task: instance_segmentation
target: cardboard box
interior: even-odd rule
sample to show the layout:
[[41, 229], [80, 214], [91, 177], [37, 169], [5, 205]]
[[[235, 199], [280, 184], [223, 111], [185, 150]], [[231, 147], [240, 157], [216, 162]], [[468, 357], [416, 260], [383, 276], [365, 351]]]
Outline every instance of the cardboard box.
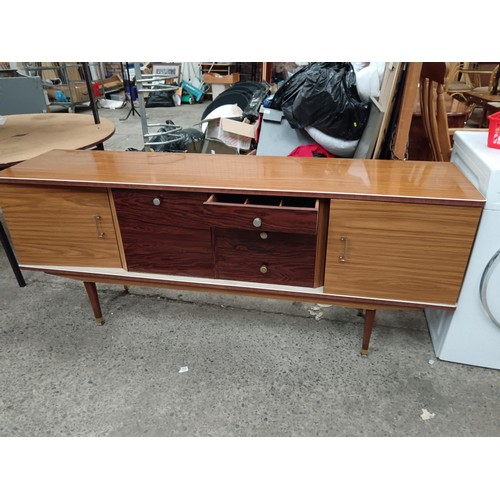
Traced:
[[74, 102], [78, 102], [87, 101], [90, 99], [88, 90], [87, 86], [85, 82], [71, 82], [70, 87], [71, 95]]
[[236, 83], [240, 81], [240, 73], [234, 73], [227, 75], [220, 75], [216, 73], [207, 73], [203, 75], [204, 82], [208, 84], [231, 84]]
[[107, 91], [122, 89], [123, 87], [123, 83], [122, 78], [118, 75], [114, 75], [110, 77], [103, 80], [103, 85], [105, 93]]
[[208, 125], [205, 133], [206, 137], [218, 139], [227, 145], [236, 149], [249, 150], [253, 139], [255, 139], [257, 126], [257, 122], [253, 124], [244, 123], [239, 121], [228, 118], [217, 118], [207, 121]]
[[68, 100], [74, 103], [84, 102], [89, 100], [88, 90], [85, 82], [71, 82], [71, 85], [60, 85], [47, 89], [47, 93], [51, 101], [55, 101], [55, 95], [56, 91], [61, 91]]
[[229, 118], [222, 118], [222, 126], [225, 131], [238, 135], [253, 139], [255, 139], [257, 124], [257, 122], [252, 124], [243, 122]]

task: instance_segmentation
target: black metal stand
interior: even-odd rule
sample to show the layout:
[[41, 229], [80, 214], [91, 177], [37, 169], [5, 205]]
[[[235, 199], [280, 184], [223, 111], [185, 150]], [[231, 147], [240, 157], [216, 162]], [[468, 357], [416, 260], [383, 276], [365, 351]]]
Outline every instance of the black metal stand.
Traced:
[[[125, 102], [130, 101], [131, 108], [125, 118], [120, 118], [120, 121], [126, 121], [132, 113], [132, 116], [136, 114], [140, 117], [140, 113], [136, 110], [133, 99], [132, 94], [132, 82], [130, 77], [130, 73], [128, 63], [126, 63], [127, 78], [125, 77], [125, 73], [123, 63], [120, 63], [121, 66], [122, 78], [124, 82], [125, 90]], [[129, 89], [129, 93], [127, 93], [127, 84]]]
[[21, 272], [16, 258], [11, 246], [4, 228], [2, 223], [0, 220], [0, 241], [4, 248], [13, 271], [20, 287], [26, 286], [24, 278]]
[[[90, 99], [90, 103], [94, 119], [96, 125], [100, 124], [100, 119], [97, 107], [95, 96], [93, 90], [92, 83], [92, 79], [88, 62], [83, 62], [81, 63]], [[104, 150], [104, 145], [101, 141], [101, 143], [96, 145], [93, 149]]]
[[87, 87], [88, 93], [90, 99], [90, 103], [94, 118], [95, 124], [100, 124], [100, 120], [97, 108], [94, 94], [92, 84], [92, 80], [90, 72], [89, 65], [87, 62], [82, 62], [82, 67]]

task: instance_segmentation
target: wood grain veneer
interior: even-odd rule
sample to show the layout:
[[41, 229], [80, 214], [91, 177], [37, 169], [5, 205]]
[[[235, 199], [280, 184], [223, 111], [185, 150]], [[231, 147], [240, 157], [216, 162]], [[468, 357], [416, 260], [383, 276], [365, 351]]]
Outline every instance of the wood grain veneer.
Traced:
[[[208, 194], [122, 189], [113, 189], [112, 192], [127, 264], [129, 270], [206, 277], [214, 277], [211, 231], [204, 218], [203, 203], [208, 198]], [[157, 207], [153, 202], [154, 198], [160, 201]]]
[[[325, 293], [355, 295], [374, 298], [404, 300], [416, 302], [435, 302], [452, 305], [456, 303], [482, 209], [471, 207], [456, 207], [383, 202], [371, 202], [344, 200], [332, 200], [331, 204], [325, 276]], [[338, 257], [346, 253], [346, 262], [340, 262]], [[341, 241], [340, 237], [347, 237], [347, 246]]]
[[[251, 198], [249, 203], [229, 203], [219, 202], [217, 195], [213, 195], [205, 202], [203, 207], [206, 219], [212, 227], [223, 228], [237, 228], [245, 230], [266, 231], [302, 234], [316, 234], [318, 223], [318, 210], [319, 204], [318, 200], [311, 199], [311, 207], [298, 207], [287, 205], [282, 205], [283, 200], [279, 197], [262, 197], [261, 205], [252, 203]], [[264, 205], [266, 198], [276, 199], [276, 205]], [[255, 228], [253, 221], [258, 218], [262, 224]]]
[[[335, 159], [93, 151], [53, 151], [0, 172], [0, 200], [23, 267], [84, 281], [97, 318], [100, 313], [94, 281], [129, 285], [154, 286], [346, 305], [366, 310], [362, 352], [367, 353], [376, 308], [423, 307], [454, 309], [485, 200], [453, 163], [349, 159]], [[265, 198], [255, 201], [262, 195], [278, 199], [297, 197], [297, 206]], [[252, 224], [256, 216], [264, 222], [258, 229]], [[240, 206], [239, 198], [254, 200]]]
[[[313, 287], [314, 286], [316, 247], [316, 236], [303, 234], [267, 233], [267, 239], [261, 239], [259, 231], [252, 231], [223, 229], [215, 228], [214, 233], [214, 247], [216, 278], [228, 279]], [[261, 273], [261, 266], [265, 266], [267, 272]]]
[[123, 245], [123, 241], [121, 235], [121, 231], [119, 223], [113, 196], [112, 194], [112, 190], [108, 188], [107, 193], [108, 191], [108, 198], [109, 202], [114, 225], [117, 242], [118, 247], [122, 264], [122, 267], [126, 270], [128, 270], [125, 253]]
[[39, 113], [35, 114], [28, 114], [10, 115], [5, 117], [5, 123], [0, 128], [0, 164], [7, 164], [19, 162], [38, 156], [55, 148], [74, 149], [90, 148], [103, 142], [114, 134], [115, 127], [112, 121], [101, 117], [100, 123], [96, 124], [92, 115], [69, 113]]
[[[107, 267], [122, 267], [107, 191], [103, 189], [0, 185], [0, 202], [15, 248], [18, 259], [21, 264], [94, 266]], [[105, 233], [102, 238], [98, 237], [98, 232]], [[96, 223], [96, 214], [102, 218]]]
[[319, 205], [318, 222], [317, 239], [316, 243], [315, 276], [314, 280], [315, 286], [323, 286], [324, 281], [326, 250], [328, 230], [329, 212], [330, 200], [321, 199]]
[[471, 205], [480, 206], [484, 205], [484, 197], [477, 191], [456, 166], [450, 163], [380, 160], [248, 156], [101, 151], [73, 151], [55, 150], [9, 168], [0, 173], [0, 182], [31, 183], [78, 186], [135, 187], [181, 191], [224, 192], [241, 192], [259, 194], [273, 194], [335, 198], [385, 200]]

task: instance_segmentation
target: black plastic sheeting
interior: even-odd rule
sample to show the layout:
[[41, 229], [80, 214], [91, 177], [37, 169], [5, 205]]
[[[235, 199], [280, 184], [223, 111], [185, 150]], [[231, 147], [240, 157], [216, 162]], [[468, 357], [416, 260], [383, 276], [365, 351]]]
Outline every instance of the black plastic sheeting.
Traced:
[[212, 111], [223, 105], [236, 105], [242, 109], [243, 113], [243, 118], [249, 118], [252, 122], [258, 118], [258, 111], [264, 99], [269, 91], [269, 84], [262, 82], [238, 82], [218, 95], [213, 102], [209, 104], [202, 114], [202, 120], [206, 118]]
[[151, 92], [145, 106], [146, 108], [165, 107], [175, 107], [174, 91], [160, 91], [158, 92]]
[[348, 62], [315, 62], [308, 65], [296, 72], [278, 89], [271, 102], [270, 108], [281, 110], [293, 129], [298, 128], [313, 127], [330, 136], [345, 140], [359, 140], [368, 120], [370, 107], [369, 103], [363, 103], [358, 94], [356, 86], [356, 76], [352, 64]]

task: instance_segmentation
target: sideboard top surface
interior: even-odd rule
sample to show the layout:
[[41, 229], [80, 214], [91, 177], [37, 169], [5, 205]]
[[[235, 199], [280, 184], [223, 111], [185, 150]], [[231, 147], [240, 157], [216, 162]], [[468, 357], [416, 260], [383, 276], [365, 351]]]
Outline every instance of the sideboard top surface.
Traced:
[[190, 191], [241, 192], [260, 194], [279, 193], [283, 195], [310, 196], [323, 198], [374, 199], [459, 204], [478, 206], [484, 205], [484, 198], [453, 163], [387, 160], [341, 159], [199, 154], [72, 150], [55, 150], [0, 171], [0, 183], [110, 187], [125, 187]]

